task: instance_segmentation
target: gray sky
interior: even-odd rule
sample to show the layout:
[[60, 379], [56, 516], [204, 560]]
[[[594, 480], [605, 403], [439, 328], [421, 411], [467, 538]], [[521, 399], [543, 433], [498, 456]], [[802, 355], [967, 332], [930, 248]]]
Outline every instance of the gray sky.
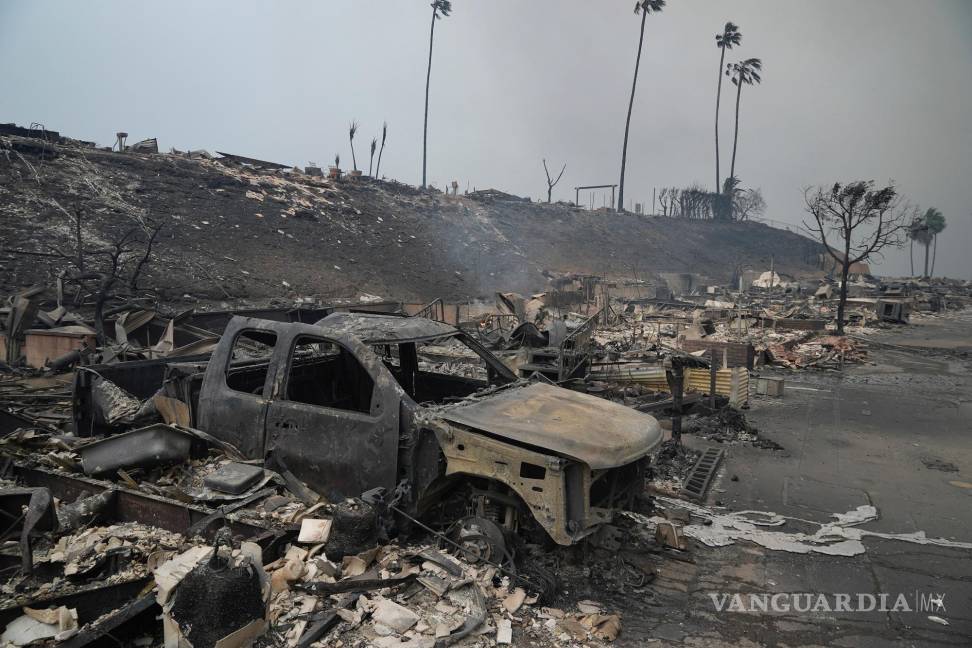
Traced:
[[[386, 119], [390, 134], [382, 165], [383, 174], [417, 185], [421, 178], [422, 111], [430, 13], [429, 0], [222, 1], [94, 1], [0, 0], [0, 121], [40, 122], [67, 135], [110, 145], [117, 130], [129, 131], [130, 141], [158, 136], [161, 147], [216, 149], [289, 163], [328, 163], [337, 151], [349, 168], [348, 121], [359, 121], [358, 165], [367, 168], [368, 144]], [[727, 52], [727, 60], [759, 56], [764, 62], [764, 84], [743, 89], [737, 171], [745, 186], [762, 187], [772, 220], [797, 224], [803, 219], [802, 186], [854, 179], [895, 180], [905, 197], [922, 206], [938, 206], [949, 222], [940, 240], [936, 273], [972, 279], [972, 124], [972, 3], [967, 0], [766, 0], [670, 1], [663, 13], [649, 16], [628, 154], [627, 197], [650, 203], [652, 187], [714, 183], [713, 118], [718, 55], [713, 36], [728, 19], [741, 26], [743, 47]], [[574, 185], [617, 182], [624, 121], [640, 22], [632, 0], [453, 0], [454, 15], [437, 23], [432, 75], [429, 146], [429, 179], [440, 188], [457, 178], [462, 189], [493, 187], [536, 198], [546, 192], [541, 157], [552, 166], [569, 165], [554, 198], [572, 199]], [[723, 175], [727, 175], [732, 141], [734, 87], [724, 83], [721, 129]], [[887, 254], [882, 273], [908, 274], [908, 248]]]

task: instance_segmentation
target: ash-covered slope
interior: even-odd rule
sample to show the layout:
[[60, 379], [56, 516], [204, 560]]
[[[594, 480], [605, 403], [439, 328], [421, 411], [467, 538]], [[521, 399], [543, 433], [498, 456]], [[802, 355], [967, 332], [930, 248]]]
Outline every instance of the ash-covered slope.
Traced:
[[299, 173], [265, 171], [203, 159], [164, 154], [115, 153], [81, 146], [12, 136], [0, 138], [0, 293], [51, 280], [67, 266], [61, 255], [75, 250], [73, 210], [83, 206], [85, 247], [97, 248], [116, 239], [138, 219], [165, 222], [143, 284], [159, 288], [169, 300], [188, 294], [200, 299], [264, 298], [275, 296], [317, 295], [326, 298], [371, 294], [413, 300], [486, 296], [495, 290], [539, 291], [545, 288], [549, 273], [581, 272], [611, 277], [646, 278], [657, 272], [695, 272], [725, 282], [736, 269], [767, 269], [772, 254], [777, 270], [798, 274], [811, 271], [816, 245], [803, 237], [757, 224], [717, 223], [586, 211], [561, 204], [551, 205], [499, 200], [485, 201], [421, 191], [403, 184], [365, 179], [332, 181]]

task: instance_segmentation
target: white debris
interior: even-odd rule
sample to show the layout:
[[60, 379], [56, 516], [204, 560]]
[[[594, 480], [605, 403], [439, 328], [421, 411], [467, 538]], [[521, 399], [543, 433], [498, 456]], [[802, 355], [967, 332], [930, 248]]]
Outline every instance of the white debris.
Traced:
[[512, 622], [508, 619], [500, 619], [497, 623], [496, 643], [500, 645], [507, 645], [512, 644]]
[[376, 601], [372, 617], [377, 625], [383, 626], [399, 634], [408, 630], [419, 621], [419, 616], [410, 610], [388, 599], [381, 598]]
[[[877, 509], [870, 505], [863, 505], [845, 513], [836, 513], [832, 515], [836, 522], [820, 524], [796, 518], [789, 518], [772, 512], [744, 511], [723, 513], [659, 496], [657, 500], [664, 504], [681, 506], [689, 509], [694, 516], [707, 520], [710, 524], [688, 524], [682, 530], [685, 536], [693, 538], [709, 546], [727, 546], [741, 540], [745, 540], [769, 549], [803, 554], [816, 553], [829, 555], [852, 556], [864, 553], [865, 549], [862, 539], [869, 536], [921, 544], [972, 549], [972, 543], [952, 541], [942, 538], [927, 538], [923, 531], [903, 534], [883, 533], [856, 528], [858, 525], [878, 519]], [[819, 526], [811, 533], [772, 531], [763, 527], [781, 527], [787, 520]], [[625, 514], [648, 527], [665, 519], [659, 517], [647, 518]]]
[[331, 532], [332, 520], [326, 519], [304, 518], [301, 522], [301, 527], [297, 541], [301, 543], [326, 543]]
[[66, 639], [75, 634], [78, 628], [77, 611], [62, 606], [55, 609], [36, 610], [29, 608], [23, 608], [25, 614], [10, 622], [0, 637], [0, 641], [5, 645], [24, 646], [41, 640], [52, 639], [59, 641]]

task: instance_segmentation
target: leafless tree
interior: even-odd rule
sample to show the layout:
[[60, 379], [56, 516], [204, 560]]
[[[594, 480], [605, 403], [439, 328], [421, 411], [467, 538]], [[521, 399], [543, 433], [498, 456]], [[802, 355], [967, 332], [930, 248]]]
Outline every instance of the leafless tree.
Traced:
[[766, 204], [760, 189], [755, 188], [753, 189], [740, 190], [733, 196], [732, 207], [733, 219], [737, 221], [745, 221], [751, 218], [762, 216], [765, 212], [766, 208]]
[[53, 247], [53, 252], [74, 266], [74, 271], [66, 270], [62, 275], [67, 282], [78, 285], [80, 298], [81, 291], [87, 289], [93, 292], [95, 303], [94, 323], [98, 345], [105, 345], [103, 321], [105, 305], [112, 299], [123, 294], [130, 295], [137, 291], [139, 279], [150, 262], [158, 235], [163, 228], [164, 222], [147, 222], [143, 220], [125, 231], [116, 239], [102, 246], [94, 248], [85, 248], [83, 235], [85, 208], [77, 204], [70, 214], [74, 222], [76, 248], [71, 255]]
[[142, 255], [136, 263], [129, 281], [129, 288], [133, 291], [138, 290], [138, 280], [143, 270], [149, 262], [151, 257], [157, 236], [163, 228], [164, 222], [158, 222], [144, 225], [143, 230], [144, 249], [142, 251]]
[[548, 191], [547, 202], [549, 205], [552, 201], [552, 190], [562, 177], [566, 167], [566, 161], [564, 164], [561, 171], [558, 175], [555, 180], [551, 181], [551, 177], [545, 159], [543, 159], [543, 164], [546, 175], [546, 179], [548, 186]]
[[806, 210], [814, 219], [813, 223], [804, 222], [804, 226], [819, 237], [827, 252], [841, 266], [841, 280], [837, 318], [837, 335], [843, 335], [849, 270], [852, 265], [878, 256], [885, 247], [902, 245], [902, 236], [907, 228], [905, 215], [915, 210], [904, 205], [893, 184], [883, 187], [875, 187], [874, 181], [854, 181], [847, 183], [836, 183], [831, 187], [809, 187], [804, 190]]
[[663, 216], [668, 216], [668, 188], [663, 188], [657, 193], [658, 205], [661, 210]]
[[678, 189], [673, 187], [668, 190], [669, 212], [668, 216], [675, 217], [679, 215], [680, 199], [680, 195], [681, 191]]

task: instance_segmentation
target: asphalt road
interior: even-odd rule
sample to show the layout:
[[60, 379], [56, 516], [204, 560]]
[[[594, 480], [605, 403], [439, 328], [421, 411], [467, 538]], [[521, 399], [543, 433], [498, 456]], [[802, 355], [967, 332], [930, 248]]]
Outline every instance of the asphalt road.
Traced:
[[[900, 341], [933, 348], [940, 339], [941, 353], [884, 346], [870, 349], [871, 364], [836, 372], [787, 372], [784, 398], [758, 398], [746, 415], [765, 435], [783, 445], [783, 452], [732, 445], [707, 500], [734, 510], [769, 511], [819, 524], [832, 521], [831, 516], [869, 503], [877, 508], [879, 519], [863, 524], [859, 528], [886, 533], [924, 532], [927, 536], [972, 543], [972, 362], [955, 353], [956, 347], [972, 346], [972, 330], [965, 315], [935, 322], [932, 328], [904, 328], [880, 332], [880, 341], [897, 345]], [[693, 565], [668, 560], [659, 567], [652, 600], [628, 609], [620, 645], [765, 646], [972, 646], [972, 550], [865, 537], [866, 553], [850, 557], [792, 553], [743, 542], [722, 548], [692, 545]], [[835, 594], [850, 594], [857, 609], [860, 594], [886, 595], [891, 608], [903, 594], [911, 610], [868, 611], [718, 611], [711, 594], [779, 594], [825, 594], [830, 608], [836, 607]], [[812, 525], [787, 521], [782, 531], [812, 531]], [[927, 604], [928, 597], [942, 597], [943, 608]], [[939, 616], [948, 626], [928, 618]]]

